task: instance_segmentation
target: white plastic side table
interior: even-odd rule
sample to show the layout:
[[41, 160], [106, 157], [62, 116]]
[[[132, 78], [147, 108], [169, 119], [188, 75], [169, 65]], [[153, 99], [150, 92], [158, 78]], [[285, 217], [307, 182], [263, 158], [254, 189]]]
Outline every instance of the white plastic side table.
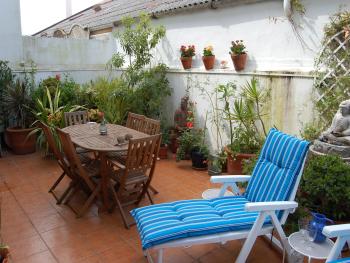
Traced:
[[332, 241], [328, 238], [322, 243], [316, 243], [305, 239], [304, 235], [299, 232], [295, 232], [288, 237], [288, 242], [292, 249], [305, 256], [308, 257], [308, 262], [310, 263], [312, 258], [313, 259], [327, 259], [328, 256], [330, 252], [334, 245], [334, 242]]
[[[221, 190], [220, 188], [211, 188], [213, 189], [208, 189], [203, 192], [202, 194], [202, 198], [208, 200], [216, 198], [220, 197], [219, 196], [219, 194]], [[225, 196], [233, 196], [236, 195], [232, 192], [228, 190], [227, 189], [224, 195]]]

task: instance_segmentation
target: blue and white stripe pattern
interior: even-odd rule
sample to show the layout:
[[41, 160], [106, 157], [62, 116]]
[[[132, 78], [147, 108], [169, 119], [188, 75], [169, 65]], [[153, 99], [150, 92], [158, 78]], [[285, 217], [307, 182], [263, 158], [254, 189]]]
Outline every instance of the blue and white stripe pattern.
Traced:
[[350, 258], [344, 258], [340, 259], [328, 262], [329, 263], [350, 263]]
[[[305, 157], [308, 147], [308, 143], [282, 133], [272, 128], [267, 138], [259, 158], [258, 163], [253, 173], [251, 181], [247, 187], [248, 193], [244, 196], [225, 197], [209, 200], [190, 200], [180, 201], [155, 205], [134, 209], [131, 213], [135, 219], [139, 232], [143, 249], [147, 249], [156, 245], [183, 238], [247, 229], [251, 228], [259, 213], [253, 212], [246, 212], [244, 208], [247, 202], [256, 201], [276, 201], [287, 200], [292, 189]], [[265, 224], [269, 224], [268, 220]]]
[[271, 129], [265, 142], [256, 165], [253, 171], [251, 179], [246, 190], [245, 197], [251, 202], [278, 201], [283, 201], [288, 199], [292, 190], [303, 163], [303, 161], [307, 153], [309, 144], [307, 141], [302, 141], [294, 137], [285, 134], [275, 129]]

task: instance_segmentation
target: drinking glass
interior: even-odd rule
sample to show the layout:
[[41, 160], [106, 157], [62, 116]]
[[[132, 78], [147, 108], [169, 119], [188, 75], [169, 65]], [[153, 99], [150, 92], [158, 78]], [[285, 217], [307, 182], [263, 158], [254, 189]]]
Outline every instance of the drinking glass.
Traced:
[[300, 234], [302, 235], [303, 239], [302, 243], [304, 243], [308, 241], [309, 241], [308, 236], [309, 224], [309, 220], [307, 218], [303, 218], [298, 220], [299, 230]]

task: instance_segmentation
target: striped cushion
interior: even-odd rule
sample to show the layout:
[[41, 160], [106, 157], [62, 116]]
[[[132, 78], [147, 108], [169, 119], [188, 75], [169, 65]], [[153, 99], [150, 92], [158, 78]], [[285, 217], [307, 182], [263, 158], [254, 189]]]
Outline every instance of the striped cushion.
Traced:
[[258, 214], [254, 212], [245, 212], [244, 207], [248, 201], [242, 196], [233, 196], [207, 200], [192, 200], [172, 202], [135, 209], [131, 213], [135, 219], [140, 234], [143, 250], [172, 240], [189, 237], [239, 230], [251, 228]]
[[309, 143], [298, 139], [292, 136], [283, 133], [275, 129], [271, 129], [263, 147], [249, 183], [246, 190], [245, 197], [252, 202], [277, 201], [283, 201], [288, 200], [289, 197], [301, 168], [308, 150]]
[[328, 262], [329, 263], [350, 263], [350, 258], [344, 258], [340, 259]]

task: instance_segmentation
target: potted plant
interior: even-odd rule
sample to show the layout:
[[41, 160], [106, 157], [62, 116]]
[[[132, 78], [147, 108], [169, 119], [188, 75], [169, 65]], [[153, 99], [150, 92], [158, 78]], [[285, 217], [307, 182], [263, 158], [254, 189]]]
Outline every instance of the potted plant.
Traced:
[[30, 108], [33, 104], [31, 93], [26, 82], [25, 82], [18, 79], [7, 86], [5, 102], [7, 112], [9, 120], [9, 126], [6, 130], [5, 137], [6, 137], [6, 141], [10, 149], [16, 154], [26, 154], [35, 152], [36, 148], [36, 134], [31, 132], [35, 129], [34, 128], [30, 128], [33, 118]]
[[240, 71], [244, 69], [246, 64], [247, 58], [246, 48], [243, 42], [243, 40], [237, 40], [231, 42], [232, 45], [230, 49], [231, 49], [230, 54], [236, 71]]
[[161, 159], [168, 159], [168, 146], [170, 141], [170, 137], [169, 130], [170, 129], [164, 128], [162, 132], [162, 136], [161, 143], [158, 156]]
[[189, 160], [191, 157], [192, 150], [199, 145], [200, 145], [201, 141], [201, 137], [200, 136], [201, 132], [197, 129], [188, 129], [184, 131], [183, 131], [179, 138], [178, 139], [178, 143], [179, 145], [177, 149], [176, 155], [176, 159], [177, 161], [184, 160]]
[[202, 59], [206, 70], [210, 70], [214, 68], [215, 59], [215, 55], [213, 53], [213, 47], [209, 45], [210, 46], [205, 47], [203, 51], [203, 54]]
[[187, 46], [182, 45], [180, 49], [181, 55], [181, 62], [183, 66], [184, 69], [190, 69], [192, 66], [192, 57], [195, 56], [195, 47], [194, 45], [190, 45], [186, 47]]
[[[232, 174], [242, 174], [242, 163], [246, 159], [253, 158], [259, 150], [267, 134], [265, 126], [262, 117], [263, 113], [262, 106], [267, 100], [269, 94], [268, 90], [259, 90], [257, 78], [252, 78], [251, 81], [241, 88], [241, 92], [237, 94], [237, 88], [235, 84], [231, 83], [224, 85], [219, 85], [218, 90], [219, 94], [221, 94], [221, 99], [224, 103], [224, 107], [222, 111], [224, 118], [228, 120], [229, 124], [229, 128], [230, 140], [229, 144], [224, 148], [227, 155], [227, 173]], [[232, 105], [230, 98], [232, 97], [236, 97]], [[258, 127], [257, 124], [261, 127], [262, 133]]]
[[209, 150], [207, 146], [208, 145], [202, 144], [196, 146], [192, 149], [191, 154], [192, 168], [198, 170], [206, 170], [208, 166], [208, 162]]

